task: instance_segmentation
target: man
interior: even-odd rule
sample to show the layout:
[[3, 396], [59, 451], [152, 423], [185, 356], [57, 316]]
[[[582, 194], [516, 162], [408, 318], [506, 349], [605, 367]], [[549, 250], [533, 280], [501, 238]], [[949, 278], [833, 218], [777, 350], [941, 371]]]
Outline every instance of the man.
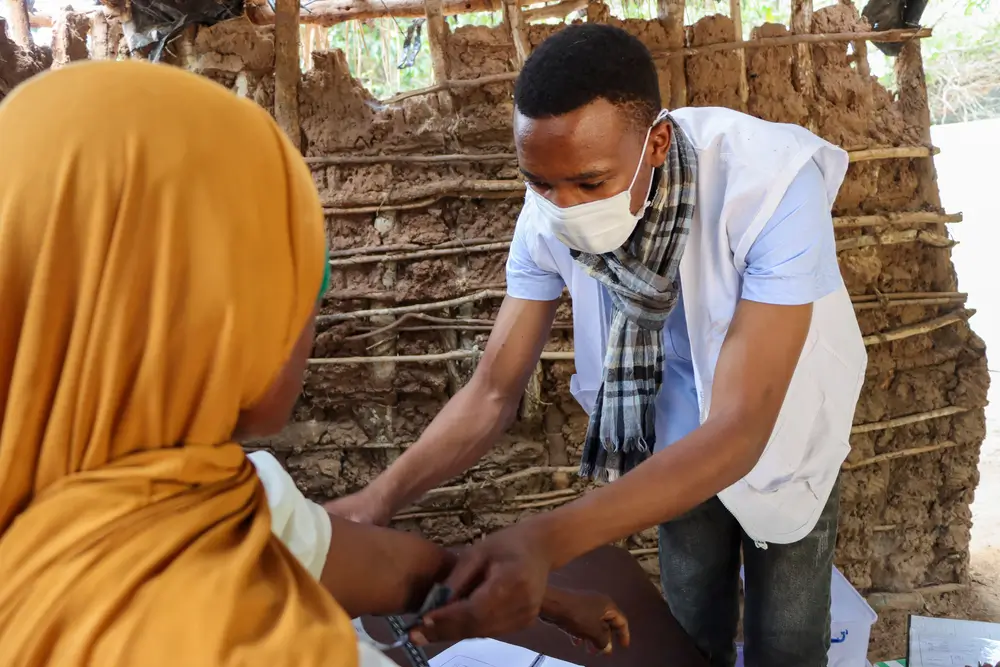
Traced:
[[478, 370], [411, 448], [365, 490], [332, 504], [331, 511], [379, 524], [439, 483], [466, 470], [488, 450], [514, 418], [526, 382], [546, 342], [563, 287], [573, 296], [576, 370], [569, 389], [591, 417], [580, 472], [613, 482], [551, 512], [529, 517], [465, 550], [447, 582], [468, 597], [430, 616], [424, 634], [432, 640], [473, 626], [494, 635], [535, 618], [548, 572], [596, 547], [659, 524], [663, 592], [675, 616], [715, 667], [732, 666], [738, 617], [738, 580], [741, 547], [746, 571], [745, 619], [746, 661], [750, 667], [825, 666], [830, 637], [830, 580], [838, 511], [836, 485], [866, 364], [863, 342], [839, 272], [830, 210], [849, 163], [846, 154], [797, 126], [770, 124], [730, 110], [706, 108], [662, 113], [657, 76], [650, 54], [639, 41], [614, 27], [586, 24], [566, 28], [543, 43], [527, 61], [516, 83], [514, 129], [518, 159], [529, 188], [508, 258], [506, 296]]

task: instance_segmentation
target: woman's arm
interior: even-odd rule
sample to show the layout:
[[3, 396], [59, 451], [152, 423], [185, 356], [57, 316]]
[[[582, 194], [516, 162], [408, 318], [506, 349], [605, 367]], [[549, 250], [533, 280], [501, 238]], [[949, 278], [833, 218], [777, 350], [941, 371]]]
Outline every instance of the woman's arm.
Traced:
[[398, 614], [419, 609], [434, 582], [445, 579], [455, 559], [454, 553], [413, 534], [350, 521], [331, 515], [332, 538], [320, 581], [351, 616]]

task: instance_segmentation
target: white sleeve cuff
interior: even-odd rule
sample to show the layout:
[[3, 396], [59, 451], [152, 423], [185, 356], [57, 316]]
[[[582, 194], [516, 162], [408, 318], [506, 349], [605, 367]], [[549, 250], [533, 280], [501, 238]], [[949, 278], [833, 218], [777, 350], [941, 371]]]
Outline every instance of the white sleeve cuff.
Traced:
[[255, 467], [264, 488], [271, 514], [272, 532], [291, 552], [304, 567], [318, 580], [323, 570], [329, 550], [332, 534], [330, 518], [323, 507], [305, 498], [290, 476], [268, 451], [256, 451], [247, 456]]

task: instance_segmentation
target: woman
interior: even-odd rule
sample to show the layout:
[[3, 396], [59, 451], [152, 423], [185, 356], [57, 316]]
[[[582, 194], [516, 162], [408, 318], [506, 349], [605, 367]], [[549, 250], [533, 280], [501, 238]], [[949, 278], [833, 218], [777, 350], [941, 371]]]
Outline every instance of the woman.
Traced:
[[[359, 645], [348, 614], [399, 611], [414, 604], [452, 565], [447, 552], [415, 536], [330, 521], [288, 490], [283, 474], [267, 473], [279, 534], [303, 559], [305, 567], [272, 532], [268, 494], [236, 439], [270, 434], [282, 428], [300, 391], [325, 264], [322, 210], [307, 167], [264, 111], [202, 78], [169, 67], [132, 63], [86, 63], [39, 76], [6, 98], [0, 109], [0, 513], [0, 661], [4, 667], [291, 665], [351, 666], [378, 663]], [[587, 614], [565, 614], [555, 620], [574, 631], [579, 622], [606, 633], [601, 606], [589, 604]], [[330, 595], [306, 567], [321, 575]]]

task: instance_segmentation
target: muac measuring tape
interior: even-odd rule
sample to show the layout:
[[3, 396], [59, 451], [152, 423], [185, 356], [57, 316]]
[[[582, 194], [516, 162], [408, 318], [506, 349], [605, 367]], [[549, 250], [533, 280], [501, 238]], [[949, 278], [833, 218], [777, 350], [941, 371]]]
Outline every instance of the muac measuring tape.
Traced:
[[421, 623], [423, 616], [447, 604], [451, 596], [451, 590], [447, 587], [436, 583], [431, 589], [417, 613], [410, 621], [405, 621], [401, 616], [389, 616], [385, 617], [396, 638], [395, 642], [388, 644], [379, 642], [370, 637], [358, 621], [355, 626], [360, 634], [367, 638], [370, 643], [382, 652], [393, 650], [398, 648], [403, 650], [406, 654], [411, 667], [429, 667], [428, 659], [424, 651], [409, 640], [409, 632]]

